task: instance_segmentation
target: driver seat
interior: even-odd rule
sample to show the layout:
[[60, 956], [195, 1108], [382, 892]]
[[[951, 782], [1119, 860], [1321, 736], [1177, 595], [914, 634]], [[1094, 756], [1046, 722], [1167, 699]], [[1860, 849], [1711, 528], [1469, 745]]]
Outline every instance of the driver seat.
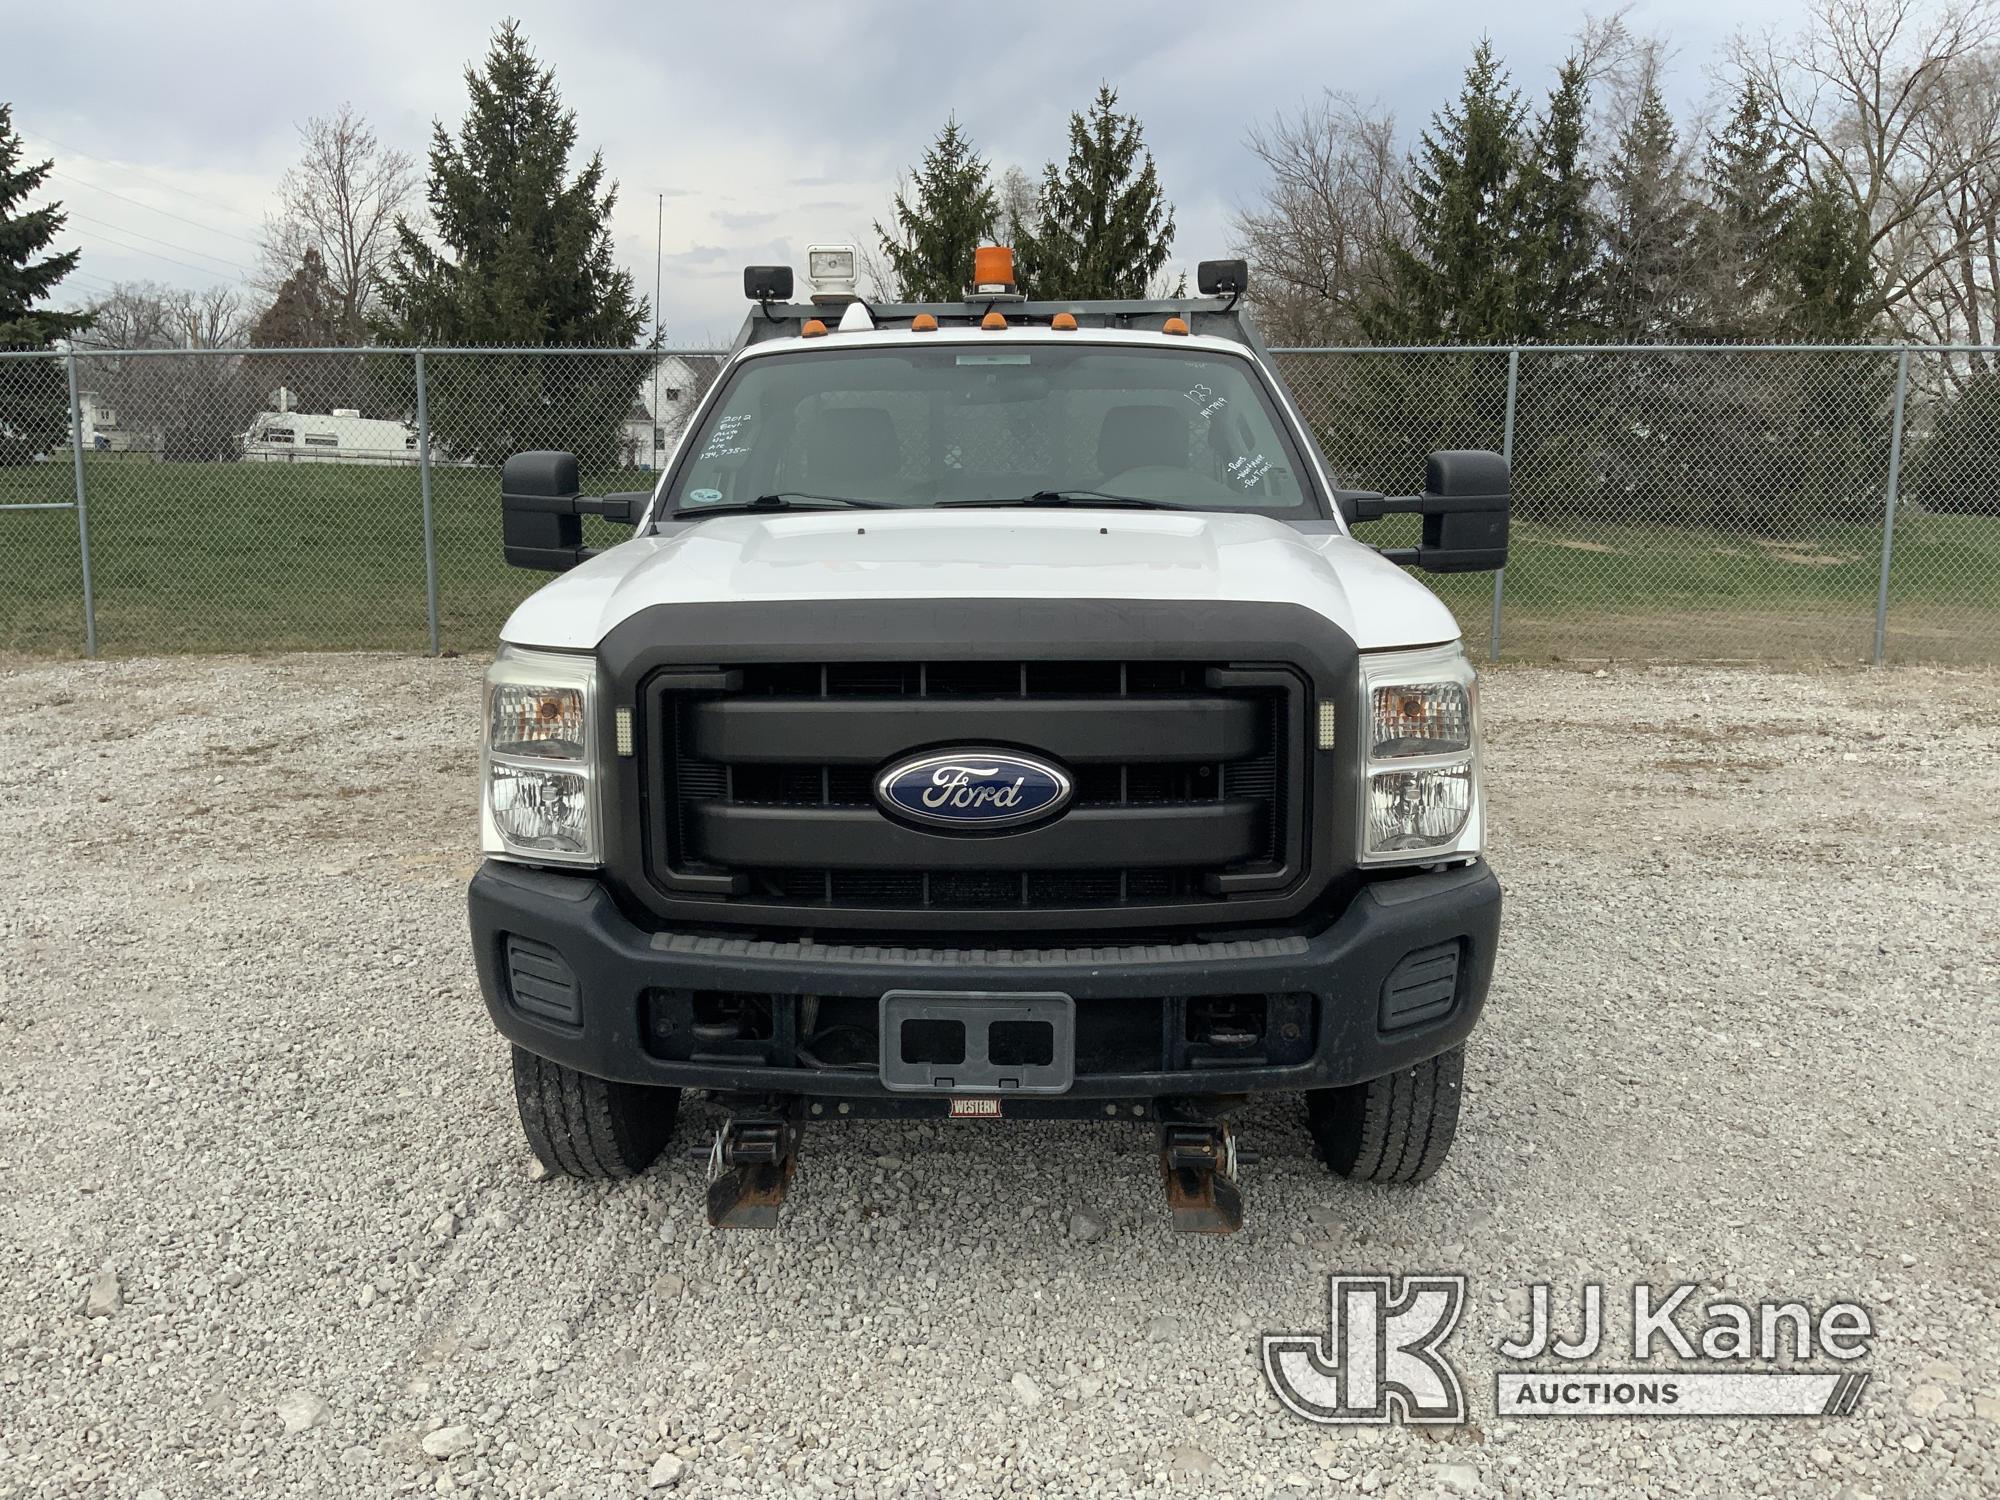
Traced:
[[902, 453], [891, 414], [880, 407], [833, 407], [820, 410], [810, 421], [804, 452], [807, 488], [851, 498], [876, 498], [897, 479]]
[[1185, 469], [1190, 465], [1190, 433], [1186, 415], [1172, 405], [1134, 405], [1111, 407], [1102, 419], [1097, 444], [1097, 466], [1101, 478], [1109, 479], [1132, 468], [1158, 466]]

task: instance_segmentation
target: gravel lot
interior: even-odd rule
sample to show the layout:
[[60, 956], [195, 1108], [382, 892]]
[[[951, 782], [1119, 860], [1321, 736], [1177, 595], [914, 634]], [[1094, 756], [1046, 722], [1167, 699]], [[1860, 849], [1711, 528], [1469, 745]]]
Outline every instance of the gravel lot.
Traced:
[[[2000, 676], [1913, 670], [1826, 675], [1508, 670], [1488, 682], [1496, 861], [1511, 903], [1494, 998], [1469, 1058], [1466, 1123], [1446, 1171], [1421, 1190], [1358, 1189], [1315, 1164], [1295, 1105], [1263, 1105], [1247, 1119], [1249, 1228], [1233, 1240], [1170, 1235], [1148, 1133], [1129, 1127], [853, 1124], [812, 1129], [781, 1234], [716, 1236], [702, 1224], [696, 1146], [713, 1115], [690, 1109], [671, 1160], [621, 1187], [531, 1182], [504, 1061], [475, 992], [465, 936], [478, 662], [322, 656], [22, 666], [5, 674], [0, 967], [0, 1495], [640, 1494], [678, 1468], [679, 1494], [1710, 1494], [1969, 1495], [2000, 1490], [2000, 1196], [1995, 1192], [2000, 1082]], [[1509, 1289], [1600, 1280], [1620, 1308], [1635, 1279], [1821, 1302], [1853, 1295], [1878, 1314], [1873, 1382], [1854, 1418], [1757, 1421], [1492, 1420], [1493, 1340], [1514, 1326]], [[1474, 1303], [1454, 1342], [1479, 1422], [1441, 1434], [1312, 1428], [1276, 1406], [1251, 1354], [1260, 1332], [1323, 1328], [1326, 1271], [1466, 1271]]]

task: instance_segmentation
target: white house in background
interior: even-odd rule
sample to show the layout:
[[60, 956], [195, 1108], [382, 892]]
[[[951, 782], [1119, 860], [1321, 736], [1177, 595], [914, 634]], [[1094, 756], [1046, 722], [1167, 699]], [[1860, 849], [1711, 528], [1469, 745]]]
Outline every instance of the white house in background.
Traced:
[[82, 419], [84, 448], [92, 452], [157, 452], [159, 444], [156, 431], [135, 432], [122, 425], [118, 413], [98, 391], [78, 390], [78, 408]]
[[258, 413], [240, 439], [242, 458], [248, 462], [325, 462], [359, 464], [417, 464], [419, 436], [409, 424], [400, 420], [364, 418], [356, 408], [336, 408], [325, 414], [307, 414], [295, 410], [291, 392], [282, 388], [273, 394], [273, 409]]
[[713, 357], [688, 357], [668, 352], [656, 360], [641, 383], [624, 426], [621, 442], [621, 461], [627, 468], [658, 469], [665, 461], [720, 362]]

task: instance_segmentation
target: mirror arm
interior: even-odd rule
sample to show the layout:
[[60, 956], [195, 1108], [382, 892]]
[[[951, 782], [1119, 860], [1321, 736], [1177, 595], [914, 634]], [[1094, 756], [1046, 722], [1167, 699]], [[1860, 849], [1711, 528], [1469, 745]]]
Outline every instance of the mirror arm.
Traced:
[[632, 523], [649, 497], [651, 492], [625, 492], [596, 496], [579, 494], [565, 495], [508, 495], [505, 502], [512, 510], [569, 515], [598, 515], [610, 521]]
[[1456, 502], [1450, 498], [1428, 495], [1391, 496], [1376, 492], [1343, 492], [1343, 496], [1354, 503], [1356, 521], [1369, 521], [1379, 519], [1385, 515], [1406, 513], [1425, 514], [1456, 509]]
[[1379, 506], [1385, 497], [1379, 492], [1343, 489], [1336, 489], [1333, 493], [1337, 506], [1351, 524], [1378, 519], [1383, 513]]

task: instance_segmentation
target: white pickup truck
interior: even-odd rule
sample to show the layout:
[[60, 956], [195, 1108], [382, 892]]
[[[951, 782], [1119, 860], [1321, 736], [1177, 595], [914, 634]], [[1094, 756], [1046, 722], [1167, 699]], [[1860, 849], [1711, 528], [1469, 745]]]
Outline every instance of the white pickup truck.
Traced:
[[[1424, 494], [1398, 497], [1338, 489], [1296, 404], [1241, 313], [1242, 262], [1203, 262], [1197, 298], [1044, 304], [1015, 296], [1006, 252], [985, 249], [964, 303], [873, 307], [852, 294], [852, 259], [814, 251], [815, 300], [794, 305], [789, 267], [747, 270], [755, 312], [650, 494], [584, 496], [571, 454], [519, 453], [502, 474], [507, 561], [563, 573], [515, 611], [487, 679], [481, 866], [468, 891], [477, 968], [495, 1026], [512, 1044], [520, 1116], [535, 1154], [553, 1171], [596, 1178], [641, 1172], [670, 1140], [682, 1089], [705, 1089], [725, 1110], [709, 1154], [712, 1223], [775, 1225], [806, 1123], [858, 1116], [1139, 1120], [1155, 1124], [1174, 1226], [1226, 1233], [1243, 1217], [1230, 1108], [1268, 1090], [1302, 1095], [1315, 1145], [1334, 1172], [1376, 1182], [1417, 1182], [1437, 1170], [1454, 1138], [1464, 1043], [1482, 1008], [1495, 956], [1502, 894], [1485, 861], [1476, 679], [1451, 613], [1401, 565], [1446, 572], [1504, 563], [1510, 476], [1500, 456], [1470, 450], [1432, 454]], [[1421, 515], [1422, 542], [1385, 553], [1350, 529], [1388, 511]], [[632, 522], [633, 539], [595, 553], [581, 544], [584, 514]]]

